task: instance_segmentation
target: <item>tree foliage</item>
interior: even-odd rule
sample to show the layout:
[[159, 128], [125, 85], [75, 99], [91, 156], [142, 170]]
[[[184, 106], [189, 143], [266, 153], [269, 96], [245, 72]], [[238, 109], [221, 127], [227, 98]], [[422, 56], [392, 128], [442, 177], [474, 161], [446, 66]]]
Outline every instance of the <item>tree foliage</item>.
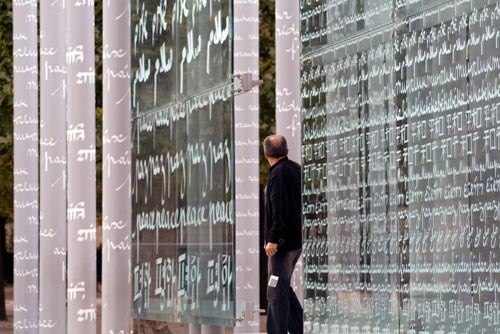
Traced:
[[95, 1], [95, 22], [94, 26], [95, 28], [95, 62], [96, 78], [95, 87], [96, 101], [95, 99], [96, 107], [96, 133], [95, 131], [96, 137], [96, 212], [97, 216], [96, 219], [99, 226], [102, 222], [102, 131], [103, 108], [102, 95], [102, 84], [103, 78], [102, 67], [103, 33], [102, 19], [103, 21], [102, 12], [102, 1]]
[[13, 56], [12, 27], [12, 2], [7, 0], [2, 0], [0, 3], [0, 181], [0, 217], [7, 218], [11, 218], [13, 209], [13, 147], [12, 143], [13, 119], [13, 65], [12, 60]]
[[[13, 112], [13, 88], [12, 27], [12, 2], [8, 0], [0, 0], [0, 180], [0, 217], [12, 218], [13, 214], [13, 144], [12, 140], [13, 126], [12, 120]], [[275, 10], [274, 1], [261, 1], [260, 6], [260, 75], [264, 82], [260, 90], [260, 139], [264, 138], [275, 131], [275, 22], [274, 18]], [[101, 1], [96, 1], [95, 15], [96, 77], [96, 143], [98, 155], [101, 151], [102, 93], [102, 5]], [[261, 183], [265, 182], [267, 171], [267, 164], [261, 151], [260, 157]], [[97, 175], [97, 188], [101, 189], [100, 169], [102, 160], [98, 158]], [[101, 209], [98, 195], [98, 217]]]
[[[261, 1], [259, 5], [260, 7], [260, 24], [259, 29], [260, 41], [259, 48], [260, 58], [259, 62], [260, 72], [260, 76], [264, 83], [260, 88], [260, 136], [261, 142], [266, 137], [275, 132], [275, 1]], [[260, 182], [262, 186], [266, 182], [268, 171], [268, 164], [264, 157], [262, 149], [262, 145], [260, 145]]]
[[[12, 1], [8, 0], [0, 0], [0, 181], [0, 217], [5, 219], [13, 217], [13, 45], [12, 36], [13, 32], [12, 9]], [[102, 3], [96, 0], [95, 15], [95, 38], [96, 82], [96, 147], [99, 158], [102, 147], [100, 137], [102, 133], [102, 23]], [[97, 174], [100, 175], [101, 163], [99, 159], [97, 167]], [[98, 187], [100, 189], [100, 177], [97, 177]], [[98, 201], [98, 215], [100, 212], [100, 206]]]
[[4, 225], [8, 218], [13, 218], [13, 149], [12, 140], [13, 136], [12, 132], [13, 128], [13, 60], [12, 19], [12, 2], [8, 0], [2, 0], [0, 3], [0, 320], [7, 320], [4, 287], [4, 268], [3, 264], [5, 256], [5, 234]]
[[[7, 218], [13, 218], [13, 79], [12, 0], [0, 0], [0, 181], [0, 229]], [[264, 81], [260, 91], [260, 127], [259, 132], [261, 140], [275, 131], [275, 6], [274, 1], [260, 1], [260, 76]], [[102, 2], [96, 0], [95, 16], [96, 104], [96, 135], [97, 169], [96, 185], [97, 193], [97, 208], [98, 222], [101, 218], [102, 160], [102, 77]], [[260, 184], [264, 184], [267, 178], [268, 168], [262, 152], [262, 147], [260, 147]]]

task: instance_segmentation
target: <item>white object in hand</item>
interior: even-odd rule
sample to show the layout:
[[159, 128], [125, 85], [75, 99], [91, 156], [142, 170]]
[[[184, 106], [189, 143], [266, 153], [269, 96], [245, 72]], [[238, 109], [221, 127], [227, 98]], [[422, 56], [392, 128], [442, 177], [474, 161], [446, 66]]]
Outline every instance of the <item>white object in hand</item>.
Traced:
[[277, 285], [279, 277], [277, 276], [271, 275], [269, 281], [268, 286], [271, 287], [275, 288]]

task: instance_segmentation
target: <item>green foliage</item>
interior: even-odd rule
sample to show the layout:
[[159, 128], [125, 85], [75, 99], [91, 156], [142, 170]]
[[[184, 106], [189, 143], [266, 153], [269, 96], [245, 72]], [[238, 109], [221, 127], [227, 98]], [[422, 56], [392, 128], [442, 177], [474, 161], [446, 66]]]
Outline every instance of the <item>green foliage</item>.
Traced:
[[103, 79], [102, 68], [102, 53], [103, 47], [102, 34], [103, 30], [102, 21], [102, 1], [95, 1], [95, 8], [95, 57], [96, 81], [95, 83], [96, 107], [96, 116], [95, 123], [96, 127], [95, 131], [96, 137], [96, 216], [97, 224], [101, 226], [102, 220], [102, 140], [102, 121], [103, 113], [102, 90], [102, 83]]
[[[260, 45], [260, 58], [259, 62], [260, 72], [260, 77], [264, 82], [260, 89], [260, 138], [262, 142], [265, 137], [275, 132], [275, 5], [274, 1], [260, 1]], [[268, 164], [263, 155], [262, 145], [260, 145], [260, 181], [261, 185], [266, 183], [268, 171]]]
[[[0, 181], [0, 217], [12, 218], [13, 207], [13, 145], [12, 141], [13, 125], [12, 121], [13, 111], [13, 90], [12, 27], [12, 2], [8, 0], [0, 0]], [[264, 82], [260, 90], [260, 136], [261, 140], [275, 131], [275, 22], [274, 18], [275, 10], [274, 1], [261, 1], [260, 9], [260, 75]], [[96, 1], [95, 9], [96, 85], [96, 148], [98, 157], [97, 162], [97, 201], [98, 221], [100, 220], [101, 210], [100, 200], [102, 185], [102, 144], [101, 140], [102, 132], [102, 2]], [[260, 147], [260, 178], [262, 185], [267, 178], [268, 167]]]
[[102, 225], [102, 169], [103, 165], [102, 156], [102, 130], [103, 122], [102, 124], [103, 111], [102, 107], [96, 107], [96, 117], [95, 121], [96, 127], [96, 220], [98, 225]]
[[[12, 218], [13, 214], [13, 118], [13, 44], [12, 37], [13, 33], [12, 20], [12, 1], [8, 0], [0, 0], [0, 181], [0, 218]], [[96, 52], [95, 56], [96, 64], [96, 147], [98, 160], [97, 163], [97, 174], [96, 178], [98, 190], [102, 189], [101, 183], [102, 155], [102, 144], [101, 140], [102, 132], [102, 1], [95, 1], [95, 45]], [[101, 196], [98, 191], [97, 200], [98, 221], [100, 218], [101, 208], [100, 204]]]
[[0, 181], [0, 218], [7, 218], [12, 217], [13, 203], [13, 146], [12, 142], [13, 120], [13, 71], [12, 56], [13, 52], [12, 31], [12, 2], [8, 0], [2, 0], [0, 3]]
[[[103, 30], [102, 21], [103, 20], [102, 13], [102, 1], [95, 1], [95, 16], [94, 23], [95, 33], [95, 60], [96, 80], [95, 84], [96, 100], [96, 109], [100, 108], [102, 109], [102, 83], [103, 78], [102, 69], [102, 55], [103, 45], [102, 34]], [[96, 137], [101, 133], [96, 133]], [[102, 110], [101, 111], [102, 116]]]

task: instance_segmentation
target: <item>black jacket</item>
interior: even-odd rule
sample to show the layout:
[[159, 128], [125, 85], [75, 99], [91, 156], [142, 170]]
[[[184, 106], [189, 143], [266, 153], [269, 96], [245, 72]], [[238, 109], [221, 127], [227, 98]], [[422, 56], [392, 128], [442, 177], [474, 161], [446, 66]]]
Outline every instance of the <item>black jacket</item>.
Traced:
[[301, 169], [300, 165], [285, 157], [277, 162], [269, 169], [270, 173], [266, 191], [265, 201], [266, 205], [265, 218], [265, 236], [266, 242], [280, 244], [280, 239], [282, 239], [279, 249], [285, 251], [302, 249], [301, 185]]

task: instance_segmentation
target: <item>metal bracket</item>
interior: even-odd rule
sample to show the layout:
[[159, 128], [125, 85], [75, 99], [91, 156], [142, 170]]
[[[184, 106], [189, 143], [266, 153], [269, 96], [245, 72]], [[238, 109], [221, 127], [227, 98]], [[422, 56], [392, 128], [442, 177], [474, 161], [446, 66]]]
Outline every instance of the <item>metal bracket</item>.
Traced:
[[259, 86], [263, 84], [263, 80], [258, 79], [254, 81], [252, 73], [248, 73], [237, 74], [233, 76], [235, 93], [240, 94], [248, 92], [252, 90], [254, 86]]
[[[259, 319], [259, 314], [264, 314], [266, 310], [257, 308], [253, 302], [245, 302], [241, 304], [240, 303], [240, 307], [238, 307], [237, 312], [236, 321], [255, 321]], [[254, 314], [258, 314], [257, 316]]]

